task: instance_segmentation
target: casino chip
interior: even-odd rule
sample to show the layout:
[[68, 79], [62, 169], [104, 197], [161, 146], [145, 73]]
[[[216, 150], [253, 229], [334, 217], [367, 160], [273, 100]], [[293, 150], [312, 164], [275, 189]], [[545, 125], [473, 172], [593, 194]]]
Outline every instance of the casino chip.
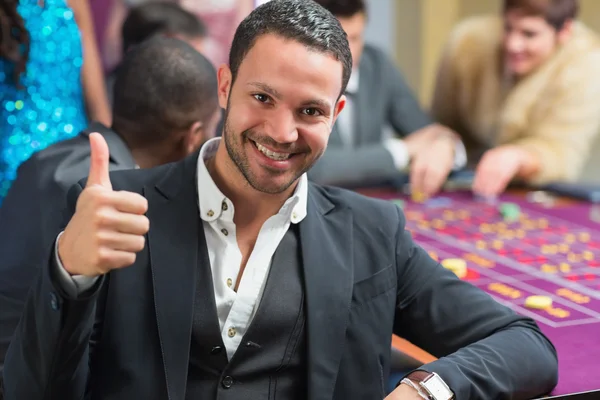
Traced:
[[453, 259], [444, 259], [441, 263], [442, 266], [447, 269], [450, 270], [456, 274], [458, 278], [462, 279], [466, 277], [467, 273], [467, 265], [464, 259], [455, 258]]
[[513, 222], [518, 220], [520, 215], [520, 208], [517, 204], [513, 203], [502, 203], [499, 208], [500, 213], [503, 217], [506, 222]]
[[418, 191], [411, 191], [411, 200], [414, 202], [418, 203], [422, 203], [426, 201], [427, 200], [427, 196], [423, 193]]
[[539, 204], [547, 208], [552, 207], [555, 203], [555, 197], [547, 192], [543, 191], [534, 191], [527, 193], [526, 198], [529, 202]]
[[536, 309], [545, 309], [551, 306], [553, 302], [551, 298], [547, 296], [528, 296], [525, 301], [525, 305], [527, 308]]

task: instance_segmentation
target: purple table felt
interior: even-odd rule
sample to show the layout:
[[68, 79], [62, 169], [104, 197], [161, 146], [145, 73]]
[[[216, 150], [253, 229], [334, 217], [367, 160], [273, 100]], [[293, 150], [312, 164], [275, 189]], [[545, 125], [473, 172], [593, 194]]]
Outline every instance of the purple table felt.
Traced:
[[[416, 203], [397, 193], [379, 192], [369, 194], [386, 199], [402, 199], [407, 220], [407, 229], [412, 232], [414, 240], [436, 259], [466, 258], [468, 271], [466, 280], [489, 293], [494, 299], [521, 314], [533, 318], [557, 348], [559, 359], [559, 382], [553, 394], [566, 394], [600, 388], [600, 223], [590, 220], [590, 214], [593, 206], [585, 203], [571, 203], [548, 208], [528, 202], [521, 196], [504, 195], [497, 205], [478, 201], [468, 192], [445, 193], [423, 203]], [[531, 295], [543, 295], [553, 298], [553, 306], [544, 310], [535, 310], [524, 307], [525, 299]], [[498, 205], [504, 202], [516, 203], [522, 213], [517, 221], [509, 222], [503, 220]]]

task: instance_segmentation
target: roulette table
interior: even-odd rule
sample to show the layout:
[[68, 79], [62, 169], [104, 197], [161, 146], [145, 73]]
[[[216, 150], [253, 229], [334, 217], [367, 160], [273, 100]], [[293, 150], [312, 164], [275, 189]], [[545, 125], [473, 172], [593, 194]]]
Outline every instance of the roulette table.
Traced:
[[[448, 258], [466, 260], [467, 272], [463, 279], [485, 291], [496, 300], [521, 314], [533, 318], [557, 348], [559, 359], [559, 383], [552, 395], [561, 395], [592, 390], [600, 388], [600, 255], [600, 205], [591, 202], [549, 198], [553, 201], [532, 201], [532, 192], [510, 192], [493, 201], [478, 200], [468, 189], [443, 192], [430, 199], [415, 201], [401, 191], [393, 189], [372, 188], [359, 191], [364, 194], [396, 202], [403, 210], [407, 220], [407, 227], [416, 242], [440, 262]], [[430, 361], [433, 357], [399, 338], [394, 338], [394, 345], [424, 363]], [[552, 299], [552, 305], [541, 309], [533, 309], [525, 306], [525, 300], [531, 296], [544, 296]], [[508, 204], [520, 211], [508, 220], [499, 209]]]

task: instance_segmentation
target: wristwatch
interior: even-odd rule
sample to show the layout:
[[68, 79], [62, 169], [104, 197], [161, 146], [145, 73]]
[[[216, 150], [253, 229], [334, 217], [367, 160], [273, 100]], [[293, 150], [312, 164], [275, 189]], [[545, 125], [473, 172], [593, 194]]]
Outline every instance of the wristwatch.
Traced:
[[440, 376], [434, 372], [429, 372], [421, 370], [411, 372], [407, 377], [403, 379], [401, 383], [404, 383], [414, 388], [424, 399], [431, 400], [454, 400], [455, 398], [454, 394]]

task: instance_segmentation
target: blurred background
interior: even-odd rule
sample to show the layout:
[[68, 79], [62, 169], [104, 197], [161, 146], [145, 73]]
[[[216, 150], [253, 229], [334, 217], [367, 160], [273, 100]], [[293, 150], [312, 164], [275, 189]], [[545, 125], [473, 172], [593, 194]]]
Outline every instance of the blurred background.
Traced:
[[[418, 96], [423, 106], [430, 105], [435, 79], [435, 75], [442, 49], [453, 27], [462, 19], [473, 15], [501, 13], [501, 0], [368, 0], [372, 20], [377, 19], [377, 23], [367, 24], [367, 41], [376, 44], [390, 52], [409, 83]], [[600, 0], [581, 0], [579, 18], [596, 32], [600, 32]], [[600, 182], [600, 157], [592, 156], [582, 174], [580, 181]], [[593, 146], [592, 154], [600, 154], [600, 135]]]
[[[496, 14], [501, 12], [501, 0], [367, 0], [369, 15], [366, 33], [366, 41], [376, 45], [384, 50], [393, 58], [411, 87], [417, 95], [423, 107], [428, 107], [431, 101], [435, 79], [435, 74], [443, 47], [453, 27], [460, 21], [467, 17], [483, 14]], [[132, 6], [145, 0], [91, 0], [91, 6], [94, 17], [96, 34], [105, 67], [109, 68], [116, 62], [113, 54], [118, 54], [118, 47], [110, 42], [116, 36], [118, 26], [126, 14], [125, 9], [120, 10], [119, 3], [123, 2]], [[216, 0], [211, 1], [195, 0], [187, 0], [188, 4], [204, 9], [200, 3], [206, 3], [205, 13], [209, 15], [212, 6], [216, 12], [229, 8], [237, 8], [243, 16], [251, 2], [253, 7], [269, 0]], [[600, 0], [581, 0], [579, 19], [595, 31], [600, 33]], [[579, 180], [600, 182], [600, 157], [591, 157]], [[600, 135], [593, 146], [592, 155], [600, 151]], [[111, 28], [115, 34], [110, 35]], [[209, 20], [209, 32], [211, 28]]]

